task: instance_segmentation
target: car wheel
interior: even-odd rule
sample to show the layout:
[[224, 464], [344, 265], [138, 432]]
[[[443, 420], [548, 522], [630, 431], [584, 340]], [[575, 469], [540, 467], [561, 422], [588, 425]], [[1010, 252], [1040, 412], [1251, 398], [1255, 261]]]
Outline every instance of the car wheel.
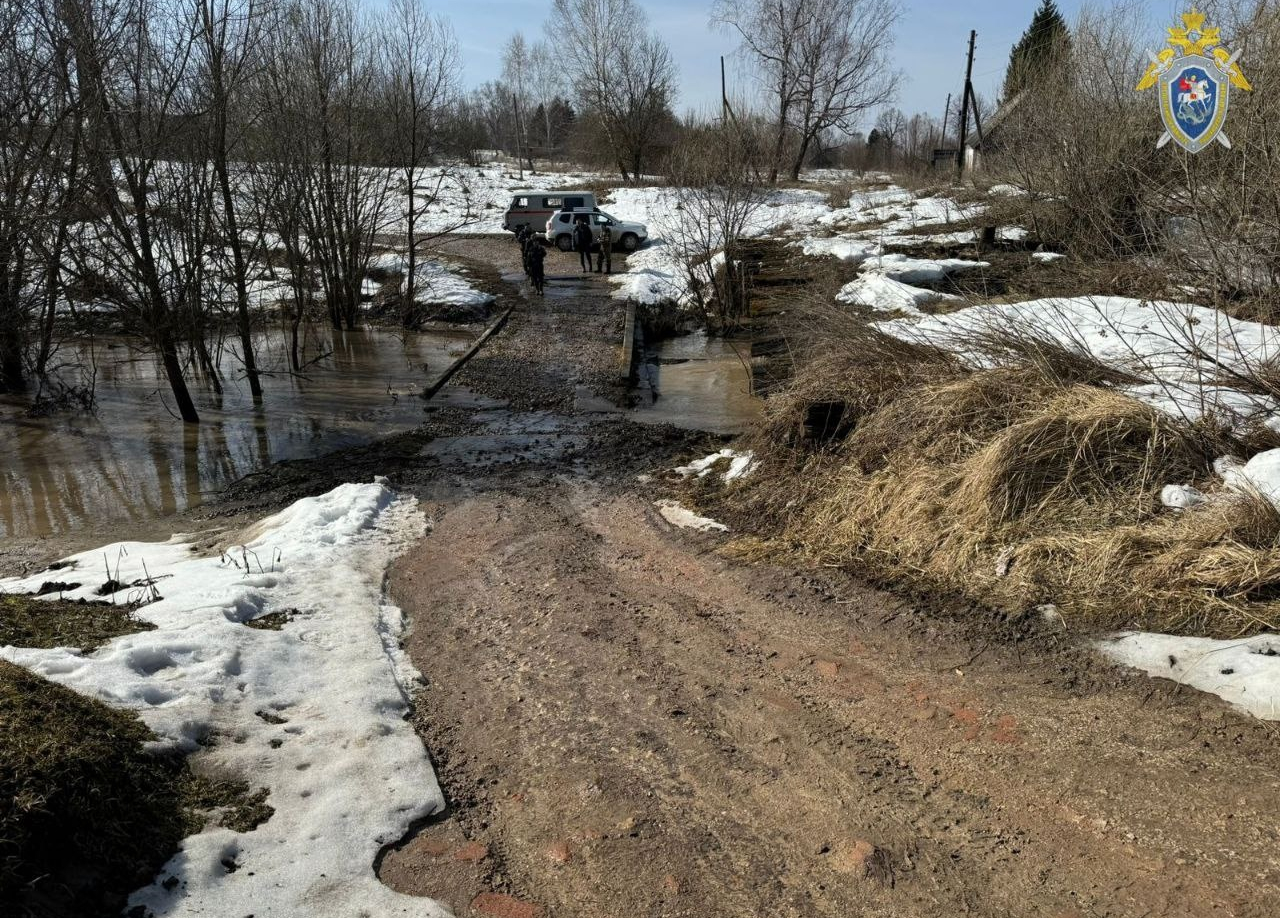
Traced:
[[556, 242], [556, 246], [560, 252], [570, 252], [572, 249], [572, 237], [567, 234], [562, 234], [557, 237]]
[[639, 240], [636, 234], [628, 233], [623, 235], [620, 241], [622, 250], [629, 253], [634, 251], [638, 248]]

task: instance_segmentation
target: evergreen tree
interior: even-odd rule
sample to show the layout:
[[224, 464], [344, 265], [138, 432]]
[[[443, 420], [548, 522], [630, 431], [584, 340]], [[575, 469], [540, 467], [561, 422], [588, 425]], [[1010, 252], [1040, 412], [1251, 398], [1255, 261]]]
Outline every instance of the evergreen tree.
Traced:
[[1044, 0], [1035, 13], [1030, 26], [1012, 50], [1004, 84], [1003, 96], [1006, 100], [1054, 75], [1065, 60], [1070, 47], [1069, 29], [1054, 0]]

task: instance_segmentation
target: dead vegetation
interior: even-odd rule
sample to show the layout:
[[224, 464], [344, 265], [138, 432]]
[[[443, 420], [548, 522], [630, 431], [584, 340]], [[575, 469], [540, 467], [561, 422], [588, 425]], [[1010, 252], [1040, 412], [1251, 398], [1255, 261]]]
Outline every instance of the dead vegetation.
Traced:
[[[153, 625], [135, 618], [130, 606], [105, 602], [91, 602], [41, 598], [22, 595], [0, 595], [0, 646], [8, 645], [33, 648], [75, 647], [87, 653], [113, 638], [126, 634], [154, 629]], [[45, 586], [70, 589], [77, 585], [52, 583]]]
[[1029, 333], [1019, 335], [993, 328], [965, 346], [993, 357], [985, 370], [968, 370], [948, 352], [886, 336], [852, 316], [819, 320], [844, 326], [815, 337], [835, 343], [808, 354], [790, 387], [772, 398], [751, 445], [765, 461], [759, 472], [727, 493], [730, 512], [750, 513], [758, 530], [775, 534], [771, 548], [798, 550], [824, 564], [852, 567], [889, 580], [913, 579], [922, 586], [961, 594], [1015, 617], [1053, 603], [1071, 628], [1142, 627], [1225, 636], [1280, 624], [1280, 513], [1262, 497], [1223, 493], [1203, 507], [1175, 513], [1161, 506], [1160, 491], [1167, 484], [1193, 483], [1212, 491], [1211, 459], [1238, 446], [1219, 431], [1186, 424], [1116, 390], [1130, 379], [1084, 353]]
[[211, 818], [238, 831], [248, 831], [271, 815], [264, 791], [251, 792], [247, 785], [193, 775], [181, 756], [156, 755], [142, 748], [154, 736], [133, 713], [117, 710], [0, 660], [0, 777], [0, 913], [16, 916], [74, 915], [85, 918], [120, 914], [129, 893], [150, 881], [186, 835], [199, 831]]

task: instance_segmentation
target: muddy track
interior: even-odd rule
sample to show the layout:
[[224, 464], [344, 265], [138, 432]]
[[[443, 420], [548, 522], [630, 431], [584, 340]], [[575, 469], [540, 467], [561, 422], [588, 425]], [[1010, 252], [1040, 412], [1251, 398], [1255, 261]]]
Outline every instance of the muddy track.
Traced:
[[660, 486], [636, 481], [638, 468], [661, 469], [683, 441], [639, 434], [596, 408], [616, 350], [616, 310], [598, 281], [569, 278], [558, 295], [518, 310], [487, 360], [473, 360], [458, 380], [510, 404], [455, 413], [408, 479], [434, 521], [432, 533], [395, 566], [389, 588], [410, 619], [409, 650], [428, 683], [417, 703], [417, 724], [434, 758], [451, 808], [385, 855], [379, 873], [395, 889], [438, 898], [463, 916], [844, 916], [848, 915], [1257, 916], [1280, 915], [1280, 750], [1273, 727], [1232, 712], [1213, 699], [1114, 671], [1081, 647], [1084, 636], [1039, 635], [1021, 644], [993, 643], [976, 616], [949, 619], [840, 575], [730, 562], [717, 551], [721, 538], [675, 532], [651, 510]]

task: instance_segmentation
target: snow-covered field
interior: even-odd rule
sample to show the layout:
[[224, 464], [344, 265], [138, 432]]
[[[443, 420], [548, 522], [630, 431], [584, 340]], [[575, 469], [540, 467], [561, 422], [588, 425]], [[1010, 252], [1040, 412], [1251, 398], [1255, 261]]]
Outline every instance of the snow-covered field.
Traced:
[[[426, 258], [415, 263], [416, 282], [415, 289], [415, 301], [421, 304], [432, 306], [482, 306], [493, 302], [496, 297], [478, 289], [468, 280], [466, 269], [448, 261]], [[399, 253], [385, 252], [371, 258], [370, 268], [383, 270], [403, 276], [407, 274], [407, 259]], [[407, 277], [401, 281], [401, 291], [407, 288]]]
[[[221, 554], [204, 555], [177, 537], [166, 544], [118, 543], [71, 557], [56, 576], [81, 584], [64, 597], [94, 599], [109, 566], [112, 578], [131, 585], [117, 597], [146, 598], [153, 587], [161, 596], [135, 613], [157, 630], [122, 636], [86, 656], [74, 648], [39, 650], [4, 647], [0, 656], [113, 705], [134, 709], [158, 736], [157, 745], [199, 754], [201, 767], [268, 789], [273, 816], [249, 833], [214, 827], [189, 838], [153, 881], [130, 899], [158, 916], [309, 916], [341, 918], [364, 914], [441, 918], [448, 913], [431, 900], [403, 896], [382, 885], [372, 868], [381, 847], [402, 837], [412, 823], [445, 805], [425, 750], [406, 718], [416, 675], [398, 643], [404, 626], [399, 610], [384, 601], [382, 580], [389, 563], [427, 528], [415, 500], [397, 495], [382, 482], [343, 485], [320, 497], [305, 499], [256, 525]], [[35, 592], [47, 575], [0, 581], [5, 592]], [[288, 620], [279, 631], [246, 627], [245, 623], [271, 613], [287, 613]]]
[[[1280, 356], [1280, 327], [1232, 319], [1218, 310], [1185, 303], [1148, 302], [1122, 297], [1047, 298], [1011, 304], [976, 305], [945, 314], [911, 316], [880, 323], [880, 328], [899, 337], [937, 344], [964, 353], [975, 335], [987, 332], [1031, 333], [1041, 340], [1047, 338], [1144, 379], [1127, 390], [1134, 396], [1176, 416], [1191, 420], [1213, 415], [1233, 426], [1278, 417], [1280, 408], [1273, 399], [1233, 387], [1222, 380], [1227, 371], [1246, 373]], [[969, 353], [969, 359], [981, 364], [983, 357]]]
[[[588, 189], [601, 182], [601, 175], [583, 172], [525, 172], [523, 179], [513, 167], [500, 165], [478, 167], [454, 166], [425, 169], [417, 183], [419, 198], [416, 231], [423, 234], [450, 233], [505, 234], [502, 225], [504, 215], [513, 193], [520, 190], [572, 188]], [[401, 233], [405, 231], [408, 195], [401, 193], [393, 196], [384, 215], [384, 233]], [[430, 204], [424, 207], [423, 198], [432, 199]]]

